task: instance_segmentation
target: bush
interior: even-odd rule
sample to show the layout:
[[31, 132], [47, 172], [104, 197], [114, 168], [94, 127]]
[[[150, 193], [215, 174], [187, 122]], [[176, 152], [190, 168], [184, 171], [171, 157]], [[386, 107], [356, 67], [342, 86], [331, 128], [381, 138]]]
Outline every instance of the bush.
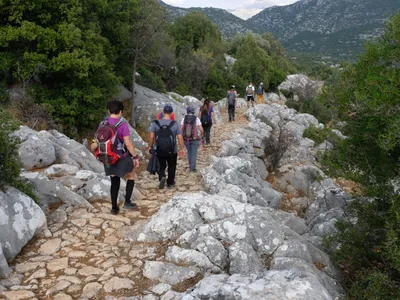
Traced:
[[299, 112], [301, 107], [301, 103], [298, 101], [296, 101], [291, 99], [287, 99], [285, 103], [288, 108], [290, 108], [294, 109]]
[[6, 185], [13, 185], [19, 177], [20, 171], [20, 162], [19, 162], [17, 149], [19, 141], [17, 137], [11, 137], [9, 134], [19, 127], [8, 112], [4, 110], [0, 110], [0, 171], [0, 189], [3, 190]]
[[303, 137], [308, 138], [314, 141], [317, 145], [320, 144], [326, 140], [331, 143], [335, 145], [339, 143], [341, 139], [328, 128], [319, 129], [318, 127], [312, 126], [310, 127], [305, 129], [303, 133]]
[[331, 119], [331, 114], [330, 110], [316, 100], [314, 99], [306, 99], [301, 106], [299, 111], [302, 113], [307, 113], [315, 116], [319, 121], [320, 122], [325, 124], [329, 122]]

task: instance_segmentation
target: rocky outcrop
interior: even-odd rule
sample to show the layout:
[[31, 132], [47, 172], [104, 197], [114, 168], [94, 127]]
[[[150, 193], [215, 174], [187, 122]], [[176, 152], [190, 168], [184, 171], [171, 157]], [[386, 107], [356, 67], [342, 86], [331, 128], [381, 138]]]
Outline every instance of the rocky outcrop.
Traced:
[[32, 237], [46, 227], [46, 217], [43, 212], [35, 202], [29, 197], [18, 190], [13, 188], [8, 188], [6, 192], [0, 192], [0, 277], [6, 277], [11, 271], [7, 264], [7, 260], [13, 260], [15, 257]]
[[302, 101], [312, 99], [316, 99], [320, 93], [324, 84], [324, 81], [317, 81], [309, 79], [306, 75], [300, 74], [296, 74], [292, 75], [288, 75], [285, 81], [281, 83], [278, 87], [278, 89], [282, 94], [295, 100]]
[[[175, 242], [177, 246], [170, 246], [165, 256], [166, 262], [149, 262], [144, 275], [151, 279], [170, 284], [176, 283], [178, 279], [166, 278], [164, 273], [156, 270], [174, 269], [185, 278], [193, 277], [200, 270], [205, 278], [178, 299], [230, 299], [232, 290], [241, 290], [239, 299], [266, 299], [267, 295], [271, 295], [271, 299], [339, 299], [343, 291], [337, 283], [338, 276], [327, 255], [313, 246], [307, 239], [308, 228], [303, 220], [286, 213], [269, 208], [239, 202], [231, 198], [203, 193], [177, 195], [146, 223], [135, 227], [125, 232], [125, 238], [143, 243], [166, 242]], [[179, 270], [171, 263], [189, 266], [184, 270]], [[210, 275], [211, 271], [222, 275]]]

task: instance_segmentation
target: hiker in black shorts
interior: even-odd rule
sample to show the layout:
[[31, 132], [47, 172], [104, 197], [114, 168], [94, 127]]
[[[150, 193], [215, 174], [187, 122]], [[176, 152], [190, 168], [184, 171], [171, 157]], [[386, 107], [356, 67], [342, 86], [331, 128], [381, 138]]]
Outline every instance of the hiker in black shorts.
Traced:
[[255, 104], [255, 88], [252, 82], [250, 82], [249, 86], [246, 87], [247, 101], [247, 106], [249, 109], [250, 105], [250, 100], [253, 108]]

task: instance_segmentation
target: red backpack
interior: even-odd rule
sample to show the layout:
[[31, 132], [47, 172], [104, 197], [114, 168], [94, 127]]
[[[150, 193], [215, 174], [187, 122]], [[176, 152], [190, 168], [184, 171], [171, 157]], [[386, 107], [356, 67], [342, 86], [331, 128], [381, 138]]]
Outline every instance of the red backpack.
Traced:
[[108, 119], [104, 119], [100, 124], [95, 134], [95, 138], [98, 146], [95, 153], [95, 157], [105, 165], [111, 165], [116, 163], [120, 158], [124, 157], [124, 154], [128, 154], [124, 150], [124, 146], [122, 141], [118, 136], [117, 129], [126, 121], [122, 120], [118, 121], [115, 125], [111, 124]]
[[197, 118], [195, 115], [191, 114], [187, 115], [186, 115], [184, 119], [183, 134], [183, 138], [186, 140], [196, 140], [200, 139], [200, 137], [198, 133], [196, 122]]

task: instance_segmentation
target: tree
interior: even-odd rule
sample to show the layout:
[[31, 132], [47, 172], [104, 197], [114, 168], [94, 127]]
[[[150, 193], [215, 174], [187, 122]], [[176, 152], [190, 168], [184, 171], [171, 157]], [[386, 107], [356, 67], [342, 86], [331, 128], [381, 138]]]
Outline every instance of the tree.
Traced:
[[387, 28], [381, 38], [367, 45], [365, 54], [361, 55], [355, 63], [346, 67], [335, 84], [329, 88], [329, 104], [337, 109], [337, 113], [346, 123], [344, 130], [348, 138], [326, 156], [324, 161], [328, 172], [334, 175], [345, 176], [360, 183], [368, 200], [362, 199], [356, 201], [349, 213], [356, 218], [337, 222], [338, 233], [330, 238], [330, 245], [340, 245], [333, 253], [334, 260], [344, 268], [349, 299], [399, 299], [400, 291], [400, 239], [400, 218], [399, 214], [400, 197], [397, 189], [400, 177], [400, 60], [400, 14], [396, 14], [387, 24]]
[[128, 52], [131, 59], [132, 71], [132, 79], [131, 86], [132, 90], [131, 109], [131, 116], [130, 121], [132, 126], [136, 127], [135, 116], [135, 96], [136, 74], [139, 67], [146, 64], [146, 60], [148, 55], [155, 52], [154, 50], [158, 48], [160, 39], [163, 35], [163, 32], [167, 24], [167, 18], [165, 10], [159, 3], [157, 0], [137, 0], [137, 5], [132, 9], [130, 18], [133, 22], [130, 26], [130, 40]]

